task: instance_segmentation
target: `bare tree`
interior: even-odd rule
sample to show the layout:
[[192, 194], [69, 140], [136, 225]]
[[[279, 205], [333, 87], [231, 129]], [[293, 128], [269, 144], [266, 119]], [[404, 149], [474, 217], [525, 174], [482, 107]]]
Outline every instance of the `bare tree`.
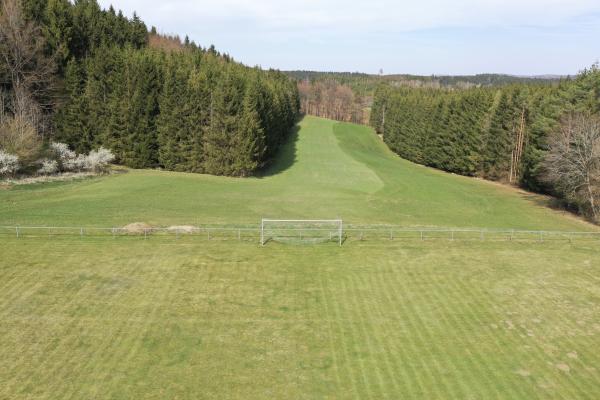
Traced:
[[32, 22], [26, 21], [23, 14], [21, 0], [1, 0], [0, 17], [0, 59], [11, 90], [10, 106], [15, 118], [26, 121], [36, 128], [41, 128], [43, 110], [52, 107], [50, 96], [54, 79], [55, 65], [53, 58], [46, 56], [44, 52], [45, 42], [39, 27]]
[[342, 121], [346, 121], [358, 123], [366, 123], [367, 120], [364, 114], [364, 104], [366, 99], [356, 95], [349, 86], [343, 85], [332, 79], [323, 80], [311, 82], [307, 79], [298, 83], [298, 87], [301, 104], [301, 110], [303, 113]]
[[600, 117], [588, 115], [569, 115], [563, 119], [560, 130], [550, 137], [549, 150], [544, 163], [546, 174], [545, 179], [564, 195], [568, 201], [583, 206], [584, 210], [596, 221], [598, 220], [599, 205], [597, 200], [600, 189]]
[[38, 156], [42, 146], [41, 141], [33, 125], [23, 117], [13, 116], [5, 119], [0, 126], [0, 150], [4, 150], [11, 154], [16, 154], [20, 160], [26, 164], [35, 161]]

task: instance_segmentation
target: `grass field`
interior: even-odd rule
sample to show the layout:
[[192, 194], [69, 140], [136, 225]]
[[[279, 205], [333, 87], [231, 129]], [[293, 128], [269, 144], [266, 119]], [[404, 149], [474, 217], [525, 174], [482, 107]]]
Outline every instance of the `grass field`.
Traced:
[[[261, 249], [255, 241], [205, 241], [195, 237], [74, 237], [0, 237], [0, 399], [430, 399], [596, 399], [600, 394], [600, 243], [594, 240], [541, 242], [415, 240], [349, 242], [340, 248], [332, 244], [297, 246], [272, 243]], [[0, 224], [23, 224], [108, 226], [140, 221], [163, 225], [200, 222], [256, 222], [261, 217], [340, 217], [355, 223], [394, 223], [409, 226], [471, 226], [582, 230], [594, 229], [589, 224], [543, 207], [543, 199], [496, 185], [433, 171], [398, 159], [367, 128], [306, 117], [295, 137], [266, 176], [246, 180], [142, 170], [87, 181], [14, 188], [0, 191]]]
[[294, 135], [272, 167], [262, 178], [239, 179], [180, 173], [142, 170], [74, 183], [61, 183], [16, 187], [11, 190], [0, 190], [0, 223], [10, 225], [103, 226], [110, 227], [140, 221], [156, 225], [207, 223], [258, 223], [262, 217], [279, 218], [343, 218], [346, 223], [388, 223], [409, 226], [437, 226], [572, 230], [593, 229], [590, 225], [543, 207], [543, 199], [490, 183], [444, 173], [410, 163], [394, 156], [369, 128], [308, 117], [301, 122], [299, 132]]

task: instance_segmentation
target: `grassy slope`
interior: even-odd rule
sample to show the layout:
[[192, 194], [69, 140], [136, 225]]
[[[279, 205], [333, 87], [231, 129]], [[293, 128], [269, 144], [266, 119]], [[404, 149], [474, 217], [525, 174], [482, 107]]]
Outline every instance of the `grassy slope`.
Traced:
[[[595, 399], [600, 391], [600, 256], [596, 241], [558, 242], [495, 242], [431, 240], [349, 242], [345, 245], [287, 246], [272, 243], [261, 249], [256, 242], [208, 241], [199, 237], [101, 238], [21, 238], [0, 236], [0, 399], [108, 398], [251, 399], [277, 398], [404, 399]], [[80, 222], [102, 225], [141, 220], [165, 224], [198, 220], [252, 222], [273, 206], [275, 216], [329, 216], [337, 213], [358, 222], [385, 221], [407, 224], [517, 226], [576, 229], [587, 225], [539, 207], [501, 187], [428, 170], [394, 158], [367, 129], [314, 119], [305, 119], [295, 149], [291, 145], [268, 177], [246, 180], [146, 171], [76, 183], [26, 188], [0, 192], [0, 221], [65, 225]]]
[[512, 190], [484, 182], [427, 169], [402, 160], [391, 153], [369, 128], [308, 117], [300, 125], [300, 132], [284, 147], [281, 157], [262, 178], [241, 179], [156, 171], [137, 171], [83, 182], [46, 184], [0, 191], [0, 224], [42, 225], [111, 226], [140, 221], [161, 225], [204, 223], [257, 223], [261, 217], [286, 218], [323, 218], [342, 217], [347, 223], [388, 223], [411, 226], [443, 226], [571, 230], [592, 229], [588, 225], [539, 206]]

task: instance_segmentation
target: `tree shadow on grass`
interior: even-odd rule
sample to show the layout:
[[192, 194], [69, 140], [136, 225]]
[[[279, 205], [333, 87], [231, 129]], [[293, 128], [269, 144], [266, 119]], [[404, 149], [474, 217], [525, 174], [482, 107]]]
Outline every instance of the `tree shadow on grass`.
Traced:
[[256, 173], [256, 178], [264, 178], [273, 176], [281, 173], [290, 168], [297, 160], [297, 148], [296, 144], [299, 138], [299, 133], [300, 127], [298, 124], [293, 127], [284, 144], [280, 146], [276, 156], [270, 161], [266, 167]]
[[560, 212], [571, 215], [580, 219], [588, 222], [592, 222], [586, 217], [581, 214], [579, 209], [575, 205], [569, 204], [564, 200], [550, 195], [524, 192], [520, 193], [520, 197], [526, 200], [531, 202], [537, 206], [551, 209], [555, 211]]

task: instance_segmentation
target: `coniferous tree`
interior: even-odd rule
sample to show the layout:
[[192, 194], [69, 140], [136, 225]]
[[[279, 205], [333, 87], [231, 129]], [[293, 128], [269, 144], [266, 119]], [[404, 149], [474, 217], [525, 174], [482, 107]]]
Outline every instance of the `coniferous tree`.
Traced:
[[96, 0], [22, 0], [25, 18], [40, 25], [46, 45], [42, 51], [56, 59], [58, 80], [64, 82], [59, 111], [54, 115], [52, 139], [65, 141], [77, 152], [86, 152], [99, 146], [110, 148], [116, 156], [116, 161], [135, 168], [160, 166], [168, 169], [230, 175], [250, 175], [276, 155], [277, 150], [296, 121], [299, 105], [297, 87], [293, 81], [280, 72], [246, 67], [236, 62], [228, 55], [222, 55], [213, 47], [205, 51], [187, 37], [183, 42], [177, 38], [162, 37], [154, 27], [151, 34], [169, 42], [164, 51], [149, 43], [147, 26], [135, 13], [129, 18], [111, 6], [106, 10], [101, 9]]

